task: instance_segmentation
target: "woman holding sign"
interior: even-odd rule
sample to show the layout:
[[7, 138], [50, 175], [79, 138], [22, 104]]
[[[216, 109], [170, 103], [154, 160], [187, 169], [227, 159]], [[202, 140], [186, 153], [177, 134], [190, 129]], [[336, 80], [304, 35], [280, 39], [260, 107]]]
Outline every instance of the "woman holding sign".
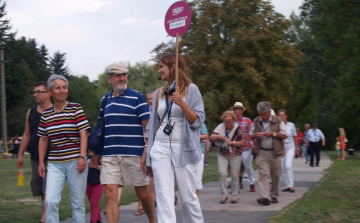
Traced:
[[181, 55], [178, 55], [178, 87], [175, 92], [175, 72], [176, 54], [170, 54], [161, 58], [159, 64], [159, 71], [162, 80], [166, 82], [165, 86], [157, 89], [154, 95], [155, 105], [155, 110], [151, 114], [150, 120], [147, 128], [146, 135], [148, 139], [148, 146], [142, 158], [142, 168], [150, 174], [153, 173], [157, 198], [157, 219], [159, 223], [176, 222], [176, 218], [174, 205], [174, 180], [176, 179], [180, 196], [182, 203], [182, 222], [191, 223], [200, 223], [204, 222], [199, 201], [196, 193], [196, 171], [201, 160], [200, 137], [200, 129], [205, 119], [204, 105], [201, 94], [197, 86], [191, 82], [184, 72], [185, 62]]

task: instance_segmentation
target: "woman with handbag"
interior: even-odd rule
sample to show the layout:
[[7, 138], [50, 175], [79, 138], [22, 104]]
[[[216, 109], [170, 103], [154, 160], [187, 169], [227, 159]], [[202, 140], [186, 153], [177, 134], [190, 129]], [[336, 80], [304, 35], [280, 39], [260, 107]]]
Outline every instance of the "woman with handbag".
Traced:
[[146, 137], [148, 140], [148, 145], [141, 161], [143, 170], [149, 174], [153, 173], [154, 178], [157, 204], [157, 219], [158, 223], [176, 222], [176, 218], [174, 205], [174, 179], [176, 179], [180, 198], [182, 202], [182, 222], [187, 223], [203, 223], [204, 221], [199, 201], [196, 193], [196, 174], [199, 163], [202, 159], [200, 145], [200, 128], [205, 120], [204, 106], [201, 94], [197, 86], [191, 82], [184, 72], [185, 62], [181, 55], [178, 55], [178, 65], [179, 69], [178, 88], [175, 92], [175, 66], [176, 54], [170, 54], [162, 57], [159, 62], [159, 72], [161, 75], [161, 80], [166, 82], [165, 86], [156, 90], [154, 95], [155, 103], [155, 109], [151, 114], [146, 133]]
[[240, 126], [235, 123], [236, 118], [235, 114], [231, 111], [226, 111], [222, 114], [221, 118], [224, 122], [217, 126], [210, 137], [210, 141], [214, 142], [216, 141], [220, 142], [218, 153], [218, 168], [221, 187], [221, 198], [220, 203], [223, 204], [227, 202], [228, 196], [227, 186], [226, 182], [227, 174], [227, 170], [230, 163], [230, 171], [232, 183], [232, 187], [231, 197], [232, 195], [231, 203], [237, 203], [237, 198], [239, 187], [239, 179], [238, 174], [240, 169], [241, 163], [241, 147], [243, 147], [247, 144], [242, 130]]

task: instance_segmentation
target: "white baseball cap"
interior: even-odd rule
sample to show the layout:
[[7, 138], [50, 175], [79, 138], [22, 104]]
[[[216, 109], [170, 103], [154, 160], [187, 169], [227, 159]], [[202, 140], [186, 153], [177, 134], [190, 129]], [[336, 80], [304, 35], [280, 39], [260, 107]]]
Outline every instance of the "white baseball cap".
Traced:
[[234, 106], [231, 108], [233, 109], [237, 107], [238, 108], [242, 108], [244, 112], [246, 110], [246, 106], [245, 108], [241, 102], [235, 102]]

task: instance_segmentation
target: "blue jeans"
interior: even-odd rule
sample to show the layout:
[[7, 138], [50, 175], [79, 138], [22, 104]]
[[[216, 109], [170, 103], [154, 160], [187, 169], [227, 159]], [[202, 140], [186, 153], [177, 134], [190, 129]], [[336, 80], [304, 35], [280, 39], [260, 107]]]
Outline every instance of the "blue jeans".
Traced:
[[308, 149], [306, 145], [303, 145], [303, 153], [305, 157], [307, 162], [310, 160], [309, 154], [308, 153]]
[[47, 168], [47, 172], [46, 181], [47, 185], [46, 190], [46, 198], [45, 202], [46, 210], [46, 222], [54, 223], [59, 222], [59, 203], [61, 199], [61, 193], [67, 179], [69, 186], [71, 199], [73, 220], [74, 223], [85, 223], [85, 206], [84, 202], [87, 183], [88, 166], [81, 175], [79, 174], [77, 168], [78, 160], [66, 162], [54, 163], [49, 162]]

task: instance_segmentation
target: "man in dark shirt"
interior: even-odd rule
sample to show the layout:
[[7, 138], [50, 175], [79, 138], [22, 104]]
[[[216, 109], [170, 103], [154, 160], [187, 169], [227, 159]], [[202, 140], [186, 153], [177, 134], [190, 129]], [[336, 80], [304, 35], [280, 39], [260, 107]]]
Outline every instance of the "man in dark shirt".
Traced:
[[22, 141], [19, 152], [17, 164], [19, 168], [23, 168], [24, 164], [23, 155], [27, 148], [29, 147], [29, 151], [31, 155], [32, 176], [31, 185], [33, 196], [42, 196], [43, 208], [42, 213], [42, 217], [40, 222], [45, 222], [45, 218], [46, 216], [44, 203], [45, 199], [46, 183], [46, 179], [41, 177], [38, 172], [39, 160], [38, 144], [39, 140], [39, 136], [37, 136], [38, 128], [42, 112], [48, 107], [52, 106], [50, 99], [50, 92], [47, 87], [47, 81], [42, 81], [35, 84], [34, 91], [32, 92], [36, 102], [38, 105], [28, 110], [26, 116], [25, 129], [22, 137]]

